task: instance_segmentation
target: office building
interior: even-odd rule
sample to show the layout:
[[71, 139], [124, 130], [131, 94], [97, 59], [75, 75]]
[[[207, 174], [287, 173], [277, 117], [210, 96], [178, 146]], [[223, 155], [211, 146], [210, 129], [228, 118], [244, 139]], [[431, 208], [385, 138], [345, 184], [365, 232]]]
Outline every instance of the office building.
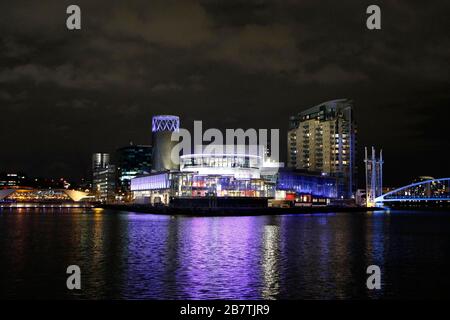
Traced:
[[115, 200], [116, 190], [116, 167], [110, 163], [110, 155], [107, 153], [94, 153], [92, 157], [93, 184], [93, 193], [95, 196], [96, 200], [103, 202], [110, 202]]
[[152, 147], [147, 145], [136, 145], [131, 142], [129, 145], [118, 149], [116, 153], [117, 155], [118, 186], [120, 195], [128, 199], [130, 192], [130, 180], [138, 176], [149, 174], [151, 171], [152, 151]]
[[356, 183], [355, 179], [356, 175], [355, 157], [356, 135], [356, 127], [353, 114], [353, 101], [346, 99], [340, 99], [322, 103], [289, 118], [288, 143], [288, 153], [287, 166], [291, 168], [306, 170], [312, 172], [320, 172], [337, 178], [338, 188], [338, 197], [342, 199], [348, 199], [353, 198], [356, 187]]

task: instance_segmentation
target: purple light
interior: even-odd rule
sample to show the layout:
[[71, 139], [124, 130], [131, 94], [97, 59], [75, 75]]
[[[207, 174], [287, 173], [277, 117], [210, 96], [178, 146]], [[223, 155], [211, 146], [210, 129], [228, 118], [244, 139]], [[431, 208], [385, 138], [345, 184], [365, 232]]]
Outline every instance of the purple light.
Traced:
[[157, 115], [159, 116], [154, 116], [152, 119], [152, 132], [159, 132], [164, 131], [177, 132], [179, 129], [180, 121], [178, 116], [168, 115]]
[[160, 173], [162, 174], [157, 174], [140, 177], [135, 178], [131, 180], [131, 190], [134, 191], [155, 190], [162, 189], [166, 189], [170, 188], [170, 184], [169, 177], [168, 173]]

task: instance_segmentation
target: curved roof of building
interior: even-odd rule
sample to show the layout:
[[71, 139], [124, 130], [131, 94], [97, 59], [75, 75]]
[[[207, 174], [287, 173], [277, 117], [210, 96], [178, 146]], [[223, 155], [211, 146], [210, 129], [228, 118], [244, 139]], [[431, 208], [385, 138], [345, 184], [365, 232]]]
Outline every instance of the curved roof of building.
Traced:
[[[62, 189], [52, 189], [51, 191], [58, 192], [62, 192], [66, 194], [72, 201], [77, 202], [81, 201], [82, 199], [87, 197], [89, 193], [74, 190]], [[44, 189], [46, 190], [33, 189], [18, 188], [14, 189], [6, 189], [0, 190], [0, 200], [3, 200], [7, 198], [17, 192], [33, 192], [44, 191], [48, 191], [50, 190]]]
[[2, 189], [4, 190], [0, 190], [0, 200], [2, 200], [9, 196], [15, 192], [16, 192], [16, 189]]

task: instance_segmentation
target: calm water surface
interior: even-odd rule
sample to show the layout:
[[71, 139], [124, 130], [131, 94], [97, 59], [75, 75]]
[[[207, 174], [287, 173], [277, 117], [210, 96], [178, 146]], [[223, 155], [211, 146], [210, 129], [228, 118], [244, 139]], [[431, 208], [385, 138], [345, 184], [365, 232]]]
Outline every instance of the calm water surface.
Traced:
[[[244, 217], [194, 217], [149, 215], [103, 210], [64, 209], [60, 210], [0, 210], [0, 298], [127, 299], [335, 299], [358, 298], [425, 298], [450, 297], [450, 212], [399, 212], [353, 213]], [[75, 293], [66, 289], [66, 267], [73, 264], [79, 265], [82, 271], [82, 290]], [[382, 273], [382, 290], [375, 292], [366, 290], [366, 267], [373, 264], [380, 266]]]

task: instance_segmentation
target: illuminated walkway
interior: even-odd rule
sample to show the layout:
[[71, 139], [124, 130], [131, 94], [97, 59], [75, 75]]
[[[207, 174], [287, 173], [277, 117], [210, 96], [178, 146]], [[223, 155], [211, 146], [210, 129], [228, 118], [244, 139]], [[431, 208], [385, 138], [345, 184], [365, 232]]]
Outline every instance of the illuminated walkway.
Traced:
[[393, 190], [376, 198], [375, 201], [376, 204], [382, 204], [388, 202], [405, 202], [428, 201], [443, 201], [447, 202], [450, 201], [450, 178], [441, 178], [439, 179], [432, 179], [418, 182]]

